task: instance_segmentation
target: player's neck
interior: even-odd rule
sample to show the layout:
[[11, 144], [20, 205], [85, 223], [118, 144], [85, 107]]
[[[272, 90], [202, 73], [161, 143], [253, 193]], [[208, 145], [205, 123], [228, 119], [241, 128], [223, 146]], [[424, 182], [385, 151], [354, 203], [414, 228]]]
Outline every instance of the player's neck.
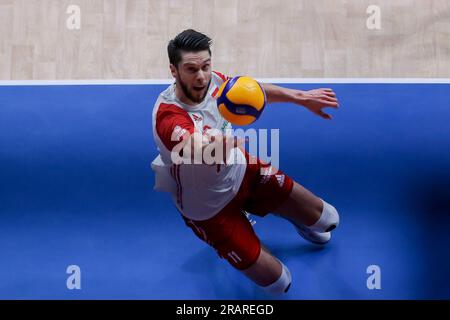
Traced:
[[194, 106], [198, 104], [199, 103], [194, 102], [187, 97], [186, 96], [180, 86], [178, 86], [175, 82], [175, 94], [178, 100], [185, 104], [190, 106]]

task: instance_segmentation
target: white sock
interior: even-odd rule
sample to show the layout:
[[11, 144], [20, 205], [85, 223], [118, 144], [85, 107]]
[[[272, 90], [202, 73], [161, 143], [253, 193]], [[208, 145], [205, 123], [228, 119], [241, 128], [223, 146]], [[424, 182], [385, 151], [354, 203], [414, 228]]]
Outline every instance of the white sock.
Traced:
[[321, 199], [323, 203], [323, 210], [321, 215], [318, 221], [312, 225], [307, 227], [310, 229], [314, 231], [321, 232], [327, 232], [332, 230], [338, 226], [339, 224], [339, 215], [337, 211], [334, 207], [323, 200]]
[[291, 280], [292, 280], [290, 272], [286, 266], [280, 261], [278, 260], [280, 263], [282, 267], [282, 273], [278, 280], [271, 284], [262, 288], [267, 292], [274, 295], [280, 295], [287, 292], [291, 284]]

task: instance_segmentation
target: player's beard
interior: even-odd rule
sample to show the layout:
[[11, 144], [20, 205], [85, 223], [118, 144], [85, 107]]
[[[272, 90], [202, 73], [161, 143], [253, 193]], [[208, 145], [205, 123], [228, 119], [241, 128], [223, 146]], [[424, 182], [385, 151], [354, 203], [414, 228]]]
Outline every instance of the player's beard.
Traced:
[[188, 88], [186, 84], [179, 78], [177, 81], [177, 85], [179, 85], [182, 90], [184, 95], [190, 100], [195, 103], [200, 103], [203, 101], [207, 94], [209, 86], [210, 86], [211, 78], [209, 81], [206, 87], [205, 86], [205, 91], [202, 97], [198, 98], [194, 97], [191, 92]]

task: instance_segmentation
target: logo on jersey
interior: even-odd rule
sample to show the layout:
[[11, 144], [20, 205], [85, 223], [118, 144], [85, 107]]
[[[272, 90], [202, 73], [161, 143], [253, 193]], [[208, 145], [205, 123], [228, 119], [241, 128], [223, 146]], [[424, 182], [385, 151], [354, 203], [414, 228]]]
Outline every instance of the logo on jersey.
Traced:
[[197, 114], [192, 114], [192, 116], [195, 122], [196, 121], [201, 121], [204, 119], [200, 116], [195, 115]]
[[275, 176], [280, 187], [283, 187], [285, 179], [285, 176], [283, 175], [275, 175]]
[[204, 126], [202, 131], [204, 132], [202, 133], [206, 133], [207, 131], [212, 129], [210, 126], [206, 125]]

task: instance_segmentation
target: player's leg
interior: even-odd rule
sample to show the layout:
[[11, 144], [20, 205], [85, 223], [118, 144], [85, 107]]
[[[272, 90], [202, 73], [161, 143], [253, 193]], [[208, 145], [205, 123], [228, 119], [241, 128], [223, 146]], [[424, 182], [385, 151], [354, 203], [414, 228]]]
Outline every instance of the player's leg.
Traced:
[[316, 232], [329, 232], [338, 226], [339, 222], [339, 216], [337, 211], [334, 207], [315, 195], [311, 192], [299, 184], [295, 182], [289, 197], [273, 212], [291, 221], [295, 224], [299, 226], [303, 225]]
[[247, 171], [252, 173], [252, 181], [248, 198], [245, 203], [244, 209], [249, 212], [263, 217], [269, 213], [273, 213], [286, 219], [292, 222], [301, 236], [311, 242], [319, 244], [325, 244], [332, 238], [329, 232], [337, 226], [339, 222], [339, 216], [335, 208], [316, 196], [311, 192], [297, 183], [290, 177], [271, 165], [262, 162], [256, 158], [246, 154], [249, 159], [257, 161], [247, 166]]
[[233, 201], [214, 217], [210, 219], [202, 221], [195, 221], [185, 218], [186, 225], [190, 227], [198, 237], [207, 243], [215, 249], [220, 257], [226, 259], [233, 267], [242, 272], [263, 289], [271, 293], [278, 294], [284, 293], [287, 290], [290, 283], [290, 274], [286, 267], [266, 249], [262, 249], [260, 241], [255, 233], [251, 224], [242, 210]]
[[261, 246], [260, 254], [255, 263], [248, 268], [242, 271], [242, 273], [269, 293], [280, 294], [288, 291], [291, 283], [291, 276], [289, 271], [285, 265], [271, 254], [267, 249]]
[[313, 225], [320, 217], [323, 207], [321, 199], [316, 196], [311, 192], [296, 182], [295, 181], [292, 190], [289, 196], [275, 211], [275, 213], [293, 221], [294, 223], [303, 224], [307, 226]]
[[331, 235], [330, 231], [338, 225], [339, 217], [335, 208], [316, 196], [279, 170], [258, 160], [256, 164], [248, 166], [248, 171], [252, 172], [253, 176], [253, 180], [250, 195], [245, 204], [244, 209], [249, 212], [260, 216], [264, 216], [269, 213], [273, 213], [286, 219], [292, 222], [301, 236], [311, 242], [318, 244], [325, 244], [331, 239]]

